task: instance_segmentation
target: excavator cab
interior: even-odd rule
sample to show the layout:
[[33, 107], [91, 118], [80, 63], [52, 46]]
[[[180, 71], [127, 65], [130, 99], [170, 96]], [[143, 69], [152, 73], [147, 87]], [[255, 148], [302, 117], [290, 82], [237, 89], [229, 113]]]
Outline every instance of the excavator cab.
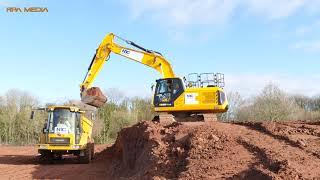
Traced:
[[169, 122], [173, 119], [176, 121], [212, 121], [217, 119], [216, 113], [222, 113], [228, 111], [228, 102], [224, 91], [222, 87], [224, 86], [224, 76], [220, 73], [193, 73], [182, 79], [178, 78], [164, 78], [156, 81], [156, 87], [154, 93], [153, 103], [155, 110], [158, 114], [154, 119], [154, 120], [162, 122]]
[[184, 91], [184, 86], [181, 79], [179, 78], [168, 78], [164, 79], [159, 79], [156, 81], [156, 85], [154, 97], [154, 106], [157, 107], [170, 107], [174, 106], [174, 102]]

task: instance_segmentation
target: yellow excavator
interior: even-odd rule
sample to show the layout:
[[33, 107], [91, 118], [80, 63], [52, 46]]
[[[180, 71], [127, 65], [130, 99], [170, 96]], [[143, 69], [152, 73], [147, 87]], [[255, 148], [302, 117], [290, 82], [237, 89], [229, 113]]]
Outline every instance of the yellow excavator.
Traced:
[[[102, 106], [106, 103], [107, 99], [98, 87], [92, 87], [93, 82], [102, 68], [105, 62], [109, 60], [110, 52], [114, 53], [152, 68], [159, 72], [163, 78], [156, 80], [156, 84], [154, 91], [153, 103], [155, 112], [159, 113], [159, 117], [154, 118], [161, 121], [170, 118], [179, 121], [200, 121], [215, 120], [215, 114], [226, 112], [228, 109], [228, 103], [226, 95], [223, 88], [224, 86], [224, 75], [220, 73], [204, 73], [200, 74], [194, 73], [190, 74], [186, 77], [180, 78], [175, 75], [172, 67], [166, 58], [159, 52], [147, 49], [131, 41], [122, 38], [110, 32], [103, 40], [97, 49], [95, 54], [90, 64], [86, 75], [81, 85], [81, 100], [86, 104], [94, 106], [98, 108]], [[121, 41], [133, 47], [129, 48], [119, 44], [115, 41]]]

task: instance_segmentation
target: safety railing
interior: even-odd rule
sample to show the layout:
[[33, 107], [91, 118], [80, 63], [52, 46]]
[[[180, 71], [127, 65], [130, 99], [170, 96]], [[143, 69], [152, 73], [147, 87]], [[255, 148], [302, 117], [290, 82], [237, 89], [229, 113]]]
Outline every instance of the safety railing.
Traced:
[[184, 77], [184, 80], [186, 87], [190, 88], [195, 87], [193, 88], [212, 87], [218, 87], [222, 88], [225, 86], [224, 75], [225, 74], [219, 73], [199, 73], [201, 74], [195, 73], [191, 73], [186, 77]]

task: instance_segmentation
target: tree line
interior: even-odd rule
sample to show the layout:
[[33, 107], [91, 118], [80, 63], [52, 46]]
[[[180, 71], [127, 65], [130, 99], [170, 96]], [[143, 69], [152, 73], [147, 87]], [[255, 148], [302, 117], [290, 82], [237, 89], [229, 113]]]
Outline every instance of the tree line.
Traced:
[[[229, 92], [227, 97], [229, 102], [229, 110], [225, 113], [218, 115], [218, 119], [222, 121], [272, 121], [295, 120], [309, 120], [313, 121], [320, 120], [320, 96], [309, 97], [301, 94], [289, 94], [280, 89], [279, 87], [273, 84], [268, 84], [260, 93], [254, 96], [244, 98], [237, 92]], [[38, 113], [32, 121], [30, 117], [32, 109], [41, 105], [39, 99], [27, 92], [16, 90], [10, 90], [0, 97], [0, 144], [34, 144], [38, 142], [39, 135], [42, 131], [43, 126], [47, 113]], [[109, 89], [106, 93], [109, 101], [101, 108], [95, 111], [96, 115], [93, 132], [96, 143], [110, 143], [114, 141], [119, 131], [123, 128], [144, 120], [150, 120], [154, 117], [155, 113], [152, 106], [152, 102], [150, 98], [146, 98], [136, 97], [130, 98], [120, 91], [115, 89]], [[76, 104], [72, 101], [66, 101], [64, 105], [72, 104]]]
[[227, 96], [229, 101], [229, 111], [221, 115], [220, 114], [220, 119], [226, 121], [275, 121], [294, 120], [311, 121], [320, 120], [320, 95], [310, 97], [300, 94], [289, 94], [282, 90], [277, 86], [273, 84], [267, 84], [263, 89], [258, 95], [246, 98], [244, 98], [237, 92], [229, 92]]
[[[34, 144], [38, 142], [39, 136], [42, 131], [45, 121], [47, 117], [47, 113], [38, 110], [35, 117], [31, 120], [30, 116], [33, 109], [38, 107], [42, 107], [38, 99], [30, 93], [18, 90], [10, 90], [0, 97], [0, 144], [18, 144], [22, 145], [27, 144]], [[95, 112], [96, 116], [94, 123], [93, 134], [96, 143], [109, 143], [114, 141], [119, 130], [126, 126], [128, 126], [143, 120], [149, 120], [153, 118], [154, 114], [150, 99], [137, 97], [130, 98], [126, 97], [116, 90], [112, 90], [107, 92], [109, 100], [104, 106]], [[79, 101], [66, 101], [63, 105], [79, 105]], [[56, 105], [60, 105], [62, 104], [49, 103], [43, 106]]]

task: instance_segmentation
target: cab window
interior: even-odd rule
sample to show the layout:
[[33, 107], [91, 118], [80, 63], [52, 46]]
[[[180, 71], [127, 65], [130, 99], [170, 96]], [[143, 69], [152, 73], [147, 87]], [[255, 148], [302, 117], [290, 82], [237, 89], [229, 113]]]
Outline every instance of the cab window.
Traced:
[[173, 105], [174, 100], [182, 94], [184, 90], [181, 80], [177, 78], [174, 78], [170, 79], [162, 79], [157, 81], [157, 85], [155, 93], [155, 105], [157, 105], [159, 103], [168, 103], [171, 105]]

